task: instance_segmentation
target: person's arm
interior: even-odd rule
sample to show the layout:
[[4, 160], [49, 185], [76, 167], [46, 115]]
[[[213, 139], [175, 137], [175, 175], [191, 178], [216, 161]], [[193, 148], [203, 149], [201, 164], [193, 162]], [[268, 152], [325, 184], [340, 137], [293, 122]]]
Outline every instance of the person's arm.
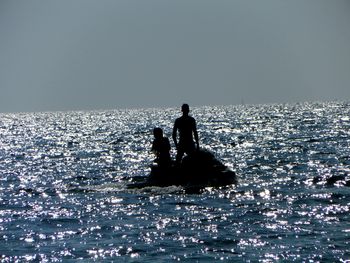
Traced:
[[151, 152], [155, 153], [155, 141], [152, 142]]
[[197, 145], [197, 149], [199, 149], [199, 139], [196, 125], [196, 121], [194, 120], [193, 130], [195, 141]]
[[152, 151], [157, 157], [158, 155], [158, 150], [159, 146], [158, 148], [157, 143], [155, 139], [152, 144], [151, 152]]
[[177, 122], [175, 121], [173, 129], [172, 137], [176, 148], [177, 148]]
[[169, 152], [171, 149], [170, 143], [168, 138], [166, 138], [166, 150]]

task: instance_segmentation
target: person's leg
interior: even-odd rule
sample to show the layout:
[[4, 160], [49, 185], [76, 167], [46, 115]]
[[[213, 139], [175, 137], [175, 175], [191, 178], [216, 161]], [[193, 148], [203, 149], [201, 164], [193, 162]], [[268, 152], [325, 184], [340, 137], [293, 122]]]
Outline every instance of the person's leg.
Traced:
[[184, 151], [181, 146], [178, 146], [177, 150], [176, 159], [176, 164], [180, 164], [182, 160], [183, 154], [184, 156]]
[[190, 155], [194, 153], [195, 149], [195, 147], [194, 142], [190, 143], [187, 144], [185, 150], [184, 148], [184, 153], [187, 153], [185, 154]]

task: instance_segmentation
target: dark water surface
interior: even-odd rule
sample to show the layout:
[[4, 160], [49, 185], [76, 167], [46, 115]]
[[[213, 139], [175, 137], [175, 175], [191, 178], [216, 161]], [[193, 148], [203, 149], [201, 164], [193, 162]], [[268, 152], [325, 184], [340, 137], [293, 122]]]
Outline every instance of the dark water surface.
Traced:
[[2, 262], [72, 262], [82, 258], [84, 262], [162, 262], [166, 261], [205, 262], [222, 261], [239, 262], [273, 262], [277, 261], [314, 262], [350, 262], [350, 219], [349, 215], [350, 197], [350, 104], [341, 102], [280, 105], [230, 106], [193, 108], [191, 113], [197, 120], [202, 147], [213, 151], [218, 158], [238, 173], [239, 185], [220, 188], [206, 188], [200, 193], [186, 193], [179, 187], [159, 188], [155, 187], [129, 191], [126, 186], [132, 178], [148, 175], [153, 157], [150, 152], [153, 126], [161, 126], [170, 138], [173, 121], [180, 114], [179, 109], [157, 109], [74, 112], [0, 114], [0, 258]]

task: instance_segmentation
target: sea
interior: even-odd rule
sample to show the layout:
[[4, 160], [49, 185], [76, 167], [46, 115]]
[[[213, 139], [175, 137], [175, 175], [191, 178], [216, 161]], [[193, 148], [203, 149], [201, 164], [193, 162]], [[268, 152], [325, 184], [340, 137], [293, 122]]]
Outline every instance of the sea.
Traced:
[[238, 184], [221, 187], [208, 187], [196, 192], [189, 192], [178, 186], [129, 189], [128, 185], [149, 175], [154, 156], [150, 150], [153, 138], [152, 129], [160, 126], [171, 142], [173, 159], [176, 153], [171, 137], [174, 120], [181, 115], [180, 108], [157, 108], [86, 111], [21, 113], [0, 114], [0, 262], [248, 262], [350, 262], [350, 102], [323, 102], [258, 105], [243, 105], [191, 107], [191, 115], [196, 118], [201, 148], [208, 150], [237, 174]]

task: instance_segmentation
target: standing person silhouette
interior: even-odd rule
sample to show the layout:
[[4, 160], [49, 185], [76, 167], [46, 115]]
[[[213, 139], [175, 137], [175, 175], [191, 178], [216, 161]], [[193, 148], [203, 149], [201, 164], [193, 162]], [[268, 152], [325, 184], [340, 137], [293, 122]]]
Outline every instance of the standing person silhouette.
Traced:
[[[181, 161], [184, 153], [189, 154], [194, 153], [195, 149], [199, 150], [199, 142], [197, 130], [196, 123], [195, 119], [189, 115], [189, 104], [183, 104], [181, 108], [183, 115], [175, 120], [172, 136], [177, 150], [176, 161], [178, 165]], [[179, 129], [179, 143], [177, 140], [177, 132]], [[195, 140], [194, 144], [193, 136]], [[196, 148], [195, 146], [196, 142]]]

